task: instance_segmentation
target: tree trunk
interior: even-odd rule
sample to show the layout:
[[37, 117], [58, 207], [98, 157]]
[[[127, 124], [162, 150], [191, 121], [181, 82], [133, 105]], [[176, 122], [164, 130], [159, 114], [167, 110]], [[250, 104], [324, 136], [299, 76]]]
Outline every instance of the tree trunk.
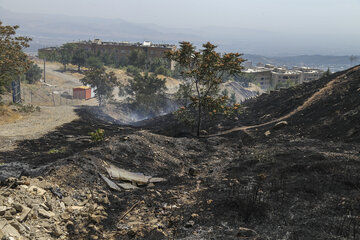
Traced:
[[197, 129], [197, 134], [198, 138], [200, 136], [201, 122], [201, 111], [202, 113], [201, 102], [199, 98], [198, 116]]
[[78, 70], [79, 74], [81, 71], [81, 67], [82, 66], [78, 65]]
[[67, 64], [64, 64], [64, 72], [68, 71], [67, 70]]

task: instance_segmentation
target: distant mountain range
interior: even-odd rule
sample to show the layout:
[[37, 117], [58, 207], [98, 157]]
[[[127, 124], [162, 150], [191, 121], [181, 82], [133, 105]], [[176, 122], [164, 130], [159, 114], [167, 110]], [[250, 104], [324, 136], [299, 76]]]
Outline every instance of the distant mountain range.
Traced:
[[317, 68], [325, 70], [329, 69], [333, 72], [346, 69], [354, 65], [360, 64], [360, 55], [352, 62], [350, 62], [350, 56], [341, 56], [319, 55], [301, 55], [297, 56], [277, 57], [267, 57], [259, 55], [244, 54], [244, 58], [251, 62], [254, 67], [257, 63], [270, 64], [277, 66], [289, 66], [287, 67], [297, 66], [301, 67], [304, 66]]
[[[167, 43], [176, 44], [180, 41], [186, 40], [192, 42], [198, 46], [205, 42], [210, 41], [218, 45], [218, 50], [222, 52], [242, 52], [247, 53], [244, 57], [255, 64], [258, 62], [269, 63], [274, 65], [303, 66], [311, 66], [325, 68], [329, 67], [334, 70], [339, 70], [350, 66], [349, 56], [329, 56], [315, 55], [289, 56], [292, 55], [298, 55], [305, 52], [309, 52], [308, 48], [309, 40], [299, 36], [289, 36], [285, 33], [276, 33], [272, 32], [240, 28], [210, 26], [205, 28], [197, 29], [191, 29], [169, 28], [151, 24], [143, 24], [133, 23], [120, 19], [110, 19], [90, 17], [79, 17], [60, 15], [30, 14], [16, 13], [0, 8], [0, 19], [4, 24], [20, 26], [18, 34], [29, 36], [33, 38], [31, 46], [27, 51], [36, 53], [38, 48], [60, 45], [66, 42], [99, 38], [105, 41], [118, 41], [141, 42], [145, 40], [149, 40], [156, 43]], [[324, 44], [319, 44], [315, 38], [312, 43], [315, 49], [317, 45], [318, 52], [329, 55], [334, 54], [334, 50], [329, 52], [320, 47]], [[260, 55], [275, 56], [282, 56], [280, 57], [265, 57]], [[297, 42], [295, 47], [291, 44]], [[353, 63], [359, 63], [359, 60]]]

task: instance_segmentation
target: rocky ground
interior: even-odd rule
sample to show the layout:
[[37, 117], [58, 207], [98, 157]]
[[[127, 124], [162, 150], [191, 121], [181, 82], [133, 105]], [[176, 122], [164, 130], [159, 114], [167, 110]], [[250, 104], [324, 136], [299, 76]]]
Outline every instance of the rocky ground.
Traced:
[[[359, 70], [355, 69], [299, 88], [275, 92], [246, 103], [244, 116], [233, 122], [219, 121], [227, 130], [236, 129], [225, 134], [205, 136], [197, 138], [190, 135], [179, 125], [166, 123], [171, 117], [158, 118], [155, 122], [147, 121], [145, 126], [137, 127], [116, 125], [96, 118], [86, 109], [78, 109], [79, 118], [62, 126], [38, 139], [20, 141], [14, 151], [0, 152], [0, 230], [0, 234], [17, 239], [360, 239], [360, 177], [359, 114], [356, 110], [360, 102], [357, 92], [360, 87]], [[109, 164], [129, 171], [167, 179], [163, 182], [121, 181], [108, 173]], [[262, 126], [239, 129], [243, 125], [253, 126], [278, 119], [300, 107], [317, 92], [323, 93], [323, 88], [330, 82], [336, 85], [304, 107], [287, 118]], [[105, 129], [104, 141], [93, 142], [88, 133], [100, 128]], [[318, 128], [343, 129], [330, 134], [319, 134], [320, 131], [310, 131], [311, 122]], [[117, 190], [103, 178], [117, 184]], [[280, 105], [282, 101], [285, 105], [283, 112]], [[301, 116], [309, 121], [301, 121]], [[178, 126], [175, 130], [168, 126]]]

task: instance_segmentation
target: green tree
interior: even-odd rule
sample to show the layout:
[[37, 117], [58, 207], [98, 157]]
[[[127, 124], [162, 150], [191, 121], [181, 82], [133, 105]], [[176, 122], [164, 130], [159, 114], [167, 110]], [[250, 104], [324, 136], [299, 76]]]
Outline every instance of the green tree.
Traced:
[[60, 55], [60, 61], [64, 66], [64, 70], [66, 73], [67, 69], [67, 64], [71, 63], [73, 58], [74, 52], [76, 48], [74, 44], [70, 43], [66, 43], [61, 47], [59, 51]]
[[106, 72], [104, 67], [100, 67], [102, 68], [92, 68], [89, 70], [85, 72], [85, 77], [81, 79], [81, 82], [85, 85], [89, 85], [93, 88], [94, 88], [95, 95], [99, 101], [99, 105], [101, 106], [105, 105], [107, 100], [111, 98], [112, 98], [112, 94], [114, 89], [114, 87], [118, 85], [118, 81], [113, 71], [108, 73]]
[[103, 62], [99, 58], [95, 56], [92, 56], [86, 59], [86, 66], [90, 68], [102, 68], [104, 66]]
[[175, 100], [180, 106], [187, 107], [190, 103], [190, 99], [194, 92], [193, 90], [193, 86], [192, 82], [188, 81], [189, 82], [184, 82], [179, 85], [179, 89], [178, 90], [175, 94]]
[[131, 80], [129, 80], [129, 84], [125, 87], [125, 92], [130, 96], [130, 100], [137, 111], [143, 116], [153, 117], [159, 114], [166, 104], [166, 98], [165, 94], [166, 88], [166, 79], [158, 79], [154, 74], [145, 73], [144, 76], [138, 74]]
[[236, 96], [234, 92], [232, 93], [231, 93], [229, 101], [230, 105], [235, 105], [237, 101], [236, 100]]
[[171, 71], [169, 68], [169, 63], [167, 59], [161, 58], [156, 58], [151, 61], [149, 71], [152, 72], [157, 75], [162, 75], [169, 76], [171, 75]]
[[59, 52], [57, 48], [52, 48], [54, 49], [44, 52], [39, 51], [38, 56], [41, 59], [46, 59], [48, 61], [58, 61], [60, 60], [60, 56]]
[[138, 68], [134, 66], [130, 65], [129, 65], [126, 70], [126, 71], [129, 75], [134, 77], [140, 74], [141, 74], [141, 69]]
[[171, 75], [171, 70], [164, 66], [160, 66], [156, 68], [153, 73], [156, 75], [160, 75], [169, 76]]
[[30, 45], [28, 43], [32, 39], [27, 37], [16, 36], [16, 31], [20, 26], [10, 26], [2, 25], [2, 22], [0, 20], [0, 93], [4, 92], [9, 84], [16, 76], [24, 73], [28, 68], [30, 63], [26, 54], [22, 50]]
[[135, 66], [139, 68], [145, 68], [146, 60], [146, 53], [142, 50], [140, 50], [136, 49], [131, 51], [128, 56], [128, 64], [131, 65]]
[[81, 67], [85, 66], [87, 58], [88, 58], [88, 54], [86, 50], [84, 49], [76, 49], [73, 54], [71, 63], [74, 64], [78, 66], [78, 72], [81, 72]]
[[184, 67], [185, 71], [182, 72], [182, 76], [190, 81], [192, 81], [195, 86], [196, 96], [192, 97], [193, 104], [197, 111], [196, 115], [197, 129], [197, 136], [201, 135], [200, 134], [202, 119], [204, 112], [203, 110], [208, 110], [208, 106], [214, 105], [223, 102], [215, 98], [219, 90], [219, 86], [223, 81], [223, 76], [226, 75], [231, 76], [240, 73], [242, 69], [241, 65], [245, 60], [241, 58], [242, 54], [236, 53], [220, 54], [215, 51], [216, 46], [210, 43], [209, 42], [203, 45], [203, 49], [199, 51], [196, 51], [194, 46], [188, 42], [180, 42], [180, 49], [173, 51], [169, 51], [167, 55], [170, 60], [174, 60], [180, 65]]
[[322, 77], [327, 77], [331, 75], [331, 72], [329, 68], [328, 67], [327, 71], [325, 71], [322, 75]]
[[28, 82], [28, 83], [32, 84], [40, 80], [42, 76], [42, 71], [38, 65], [31, 62], [29, 68], [25, 74], [26, 79]]

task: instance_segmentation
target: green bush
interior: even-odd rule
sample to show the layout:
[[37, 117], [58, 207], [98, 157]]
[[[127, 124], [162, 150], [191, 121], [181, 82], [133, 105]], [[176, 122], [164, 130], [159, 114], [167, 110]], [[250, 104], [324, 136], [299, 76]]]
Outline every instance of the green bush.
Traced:
[[28, 82], [28, 83], [32, 84], [40, 80], [42, 76], [42, 70], [37, 65], [32, 62], [31, 61], [29, 68], [25, 74], [26, 79]]
[[99, 142], [104, 140], [105, 138], [105, 131], [106, 130], [102, 129], [98, 128], [100, 129], [95, 130], [97, 131], [91, 132], [88, 134], [90, 135], [93, 142]]

